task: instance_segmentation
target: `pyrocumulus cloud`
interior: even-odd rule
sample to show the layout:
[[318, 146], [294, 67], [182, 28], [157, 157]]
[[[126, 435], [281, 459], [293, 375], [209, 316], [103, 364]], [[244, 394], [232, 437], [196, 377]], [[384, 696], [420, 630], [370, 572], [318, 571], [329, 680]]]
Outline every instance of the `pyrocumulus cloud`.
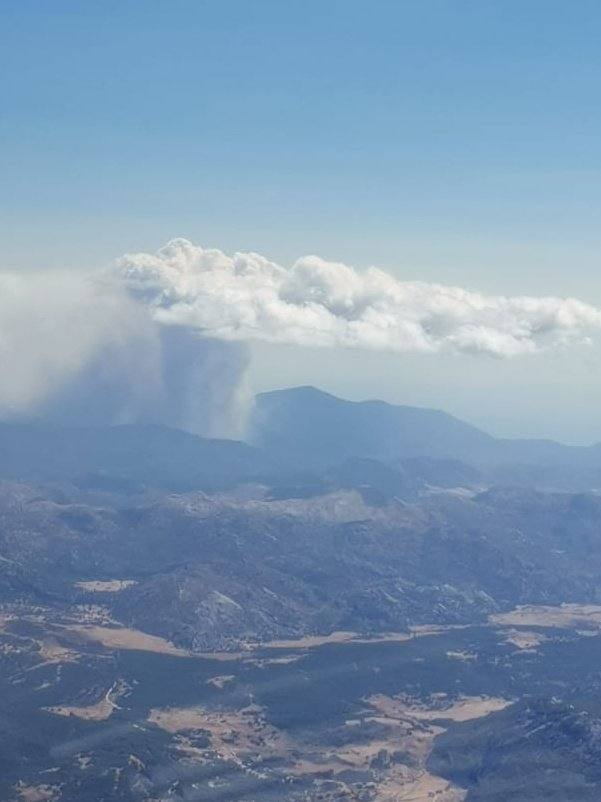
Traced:
[[341, 263], [329, 262], [315, 256], [302, 257], [287, 269], [255, 253], [237, 253], [230, 257], [219, 250], [202, 248], [182, 239], [173, 240], [155, 254], [140, 253], [123, 256], [118, 263], [119, 276], [132, 295], [149, 306], [156, 320], [164, 324], [191, 327], [220, 340], [255, 340], [311, 346], [348, 347], [399, 352], [434, 352], [445, 351], [481, 353], [497, 357], [509, 357], [584, 340], [601, 325], [601, 310], [572, 298], [486, 295], [451, 286], [413, 281], [401, 281], [375, 267], [361, 272]]

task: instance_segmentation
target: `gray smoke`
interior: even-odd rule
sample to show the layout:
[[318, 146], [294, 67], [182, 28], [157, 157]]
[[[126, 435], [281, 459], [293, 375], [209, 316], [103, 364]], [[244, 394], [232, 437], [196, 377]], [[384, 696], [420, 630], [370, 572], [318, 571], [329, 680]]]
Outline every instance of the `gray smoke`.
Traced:
[[247, 345], [240, 343], [230, 343], [202, 337], [198, 332], [175, 326], [164, 327], [154, 324], [156, 332], [151, 351], [146, 350], [148, 343], [137, 340], [125, 344], [119, 352], [110, 346], [102, 351], [37, 408], [38, 414], [45, 420], [64, 425], [162, 424], [211, 437], [242, 437], [244, 430], [248, 396], [245, 390], [244, 376], [249, 362]]
[[44, 420], [67, 426], [159, 423], [214, 437], [239, 437], [243, 433], [248, 396], [245, 380], [249, 351], [245, 343], [230, 343], [207, 337], [195, 329], [158, 323], [144, 304], [133, 299], [119, 284], [102, 277], [80, 277], [67, 274], [17, 276], [4, 274], [0, 278], [0, 420]]

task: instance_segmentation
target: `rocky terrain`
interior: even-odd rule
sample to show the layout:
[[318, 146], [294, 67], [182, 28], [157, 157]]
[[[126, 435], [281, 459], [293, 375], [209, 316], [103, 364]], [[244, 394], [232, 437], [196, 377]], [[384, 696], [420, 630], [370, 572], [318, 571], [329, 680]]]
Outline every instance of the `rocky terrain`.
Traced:
[[[282, 421], [276, 417], [251, 444], [207, 440], [154, 426], [80, 430], [5, 425], [0, 432], [5, 447], [0, 456], [0, 799], [12, 802], [130, 800], [409, 800], [413, 801], [599, 799], [601, 650], [601, 498], [594, 489], [590, 466], [573, 481], [565, 479], [565, 452], [551, 473], [514, 466], [512, 484], [494, 480], [502, 465], [456, 453], [432, 453], [432, 437], [404, 453], [398, 442], [386, 455], [373, 449], [375, 425], [338, 461], [308, 461], [272, 438]], [[453, 421], [448, 441], [494, 442]]]
[[338, 490], [312, 498], [271, 499], [268, 488], [253, 486], [238, 494], [160, 493], [122, 497], [65, 488], [44, 489], [7, 483], [0, 487], [0, 578], [4, 600], [58, 604], [102, 604], [122, 622], [166, 638], [187, 650], [238, 649], [241, 644], [344, 630], [377, 633], [424, 623], [474, 623], [490, 614], [527, 603], [598, 602], [601, 570], [601, 501], [596, 496], [540, 493], [528, 490], [488, 490], [480, 492], [435, 491], [415, 502], [394, 500], [371, 506], [357, 490]]

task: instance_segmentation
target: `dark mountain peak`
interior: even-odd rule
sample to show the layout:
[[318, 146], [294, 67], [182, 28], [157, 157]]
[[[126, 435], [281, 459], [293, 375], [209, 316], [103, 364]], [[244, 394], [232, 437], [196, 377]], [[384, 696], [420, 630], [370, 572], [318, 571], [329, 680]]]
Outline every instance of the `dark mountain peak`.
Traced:
[[[353, 458], [365, 458], [393, 464], [416, 458], [435, 460], [454, 460], [477, 469], [486, 468], [489, 472], [487, 483], [561, 489], [595, 489], [601, 487], [601, 446], [586, 447], [570, 446], [544, 439], [499, 439], [441, 410], [392, 404], [379, 400], [349, 401], [311, 387], [297, 387], [260, 394], [257, 398], [252, 421], [250, 441], [281, 459], [295, 462], [298, 466], [314, 468], [334, 465]], [[439, 475], [444, 471], [439, 463], [436, 471]]]
[[417, 456], [462, 458], [468, 452], [483, 448], [495, 440], [489, 435], [440, 410], [396, 405], [377, 400], [348, 401], [312, 387], [299, 387], [262, 394], [257, 397], [252, 424], [252, 442], [274, 452], [292, 457], [302, 464], [314, 465], [333, 464], [348, 458], [359, 457], [388, 460]]
[[400, 404], [395, 404], [379, 399], [371, 398], [359, 400], [349, 400], [320, 389], [312, 385], [303, 385], [294, 387], [266, 391], [257, 395], [256, 400], [259, 406], [284, 403], [289, 404], [297, 403], [302, 404], [311, 404], [324, 408], [340, 408], [344, 407], [364, 409], [386, 412], [390, 414], [397, 414], [399, 410], [406, 413], [425, 414], [454, 420], [465, 426], [471, 425], [438, 408], [418, 407]]

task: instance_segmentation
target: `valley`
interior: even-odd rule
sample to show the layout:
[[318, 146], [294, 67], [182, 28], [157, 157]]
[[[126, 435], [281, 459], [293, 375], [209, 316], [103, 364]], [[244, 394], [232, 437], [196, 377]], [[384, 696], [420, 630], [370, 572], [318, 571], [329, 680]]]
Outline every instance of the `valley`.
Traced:
[[[456, 738], [460, 743], [480, 719], [503, 727], [503, 716], [515, 709], [539, 705], [551, 695], [550, 710], [544, 712], [537, 734], [544, 734], [550, 714], [585, 717], [591, 729], [601, 712], [597, 699], [600, 682], [597, 662], [601, 657], [601, 607], [570, 605], [570, 609], [532, 606], [495, 616], [479, 626], [422, 626], [410, 632], [368, 638], [350, 632], [247, 647], [237, 652], [193, 654], [155, 636], [125, 627], [100, 606], [78, 606], [61, 609], [4, 605], [0, 638], [3, 732], [9, 726], [13, 737], [2, 739], [2, 798], [64, 800], [140, 799], [391, 800], [456, 802], [478, 798], [477, 788], [488, 779], [485, 765], [471, 782], [455, 780], [464, 763], [479, 756], [463, 754], [451, 768], [444, 761]], [[583, 746], [577, 736], [566, 746], [578, 754]], [[526, 783], [512, 798], [530, 800]], [[583, 777], [595, 769], [584, 762]], [[582, 680], [575, 689], [575, 665]]]

